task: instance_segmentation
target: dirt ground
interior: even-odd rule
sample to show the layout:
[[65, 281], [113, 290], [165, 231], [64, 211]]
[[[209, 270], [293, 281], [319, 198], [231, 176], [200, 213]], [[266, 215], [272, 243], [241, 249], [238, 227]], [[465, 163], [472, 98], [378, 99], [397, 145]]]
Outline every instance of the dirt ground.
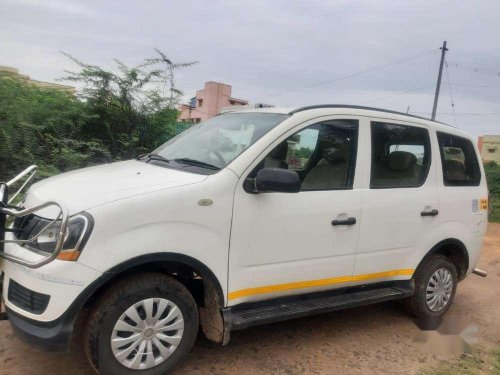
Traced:
[[[458, 334], [465, 327], [467, 332], [476, 337], [477, 345], [485, 349], [500, 348], [500, 224], [490, 224], [484, 250], [479, 267], [488, 271], [488, 278], [482, 278], [472, 275], [459, 285], [455, 301], [447, 316], [446, 326], [456, 328], [441, 330], [445, 335], [435, 332], [426, 333], [419, 330], [410, 317], [395, 303], [388, 303], [338, 312], [253, 328], [233, 333], [231, 343], [225, 347], [216, 346], [200, 336], [187, 361], [176, 371], [175, 375], [200, 374], [229, 374], [248, 375], [253, 374], [414, 374], [457, 359], [464, 350], [463, 342]], [[93, 374], [83, 354], [75, 348], [70, 354], [46, 353], [30, 347], [15, 337], [8, 322], [2, 321], [0, 325], [0, 374]]]

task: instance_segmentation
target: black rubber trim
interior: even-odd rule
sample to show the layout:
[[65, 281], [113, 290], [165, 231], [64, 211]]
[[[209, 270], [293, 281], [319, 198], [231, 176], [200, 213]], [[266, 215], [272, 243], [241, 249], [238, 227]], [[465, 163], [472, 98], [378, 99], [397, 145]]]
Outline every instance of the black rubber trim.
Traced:
[[40, 322], [32, 320], [18, 314], [7, 307], [6, 312], [9, 320], [15, 332], [23, 341], [36, 346], [46, 351], [69, 351], [73, 328], [73, 320], [68, 320], [66, 316], [51, 322]]
[[212, 271], [205, 265], [199, 261], [193, 258], [182, 254], [172, 253], [153, 253], [131, 259], [112, 268], [98, 278], [83, 290], [64, 313], [59, 318], [49, 322], [42, 322], [27, 318], [7, 309], [7, 315], [15, 330], [21, 338], [28, 342], [39, 346], [43, 349], [59, 351], [68, 351], [72, 336], [74, 323], [79, 313], [85, 305], [100, 288], [104, 286], [113, 278], [132, 268], [142, 265], [158, 262], [167, 262], [169, 261], [181, 263], [192, 267], [200, 271], [202, 277], [211, 283], [215, 287], [219, 299], [223, 304], [224, 298], [222, 288], [218, 280]]
[[412, 118], [415, 118], [432, 122], [441, 124], [452, 127], [454, 126], [450, 125], [423, 117], [400, 112], [396, 111], [378, 108], [372, 107], [361, 106], [353, 105], [331, 104], [325, 104], [323, 105], [316, 105], [300, 107], [288, 113], [292, 115], [296, 113], [308, 110], [318, 109], [322, 109], [333, 108], [331, 109], [339, 108], [354, 109], [374, 111], [399, 115]]

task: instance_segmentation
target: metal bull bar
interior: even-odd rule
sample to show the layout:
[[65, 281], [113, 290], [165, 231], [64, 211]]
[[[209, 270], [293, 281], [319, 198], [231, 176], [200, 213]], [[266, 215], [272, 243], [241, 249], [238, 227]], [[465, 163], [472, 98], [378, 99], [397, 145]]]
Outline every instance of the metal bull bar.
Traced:
[[[37, 173], [38, 167], [33, 165], [6, 183], [0, 183], [0, 258], [31, 268], [38, 268], [56, 259], [63, 249], [65, 237], [68, 228], [69, 216], [69, 212], [66, 206], [62, 202], [56, 201], [49, 201], [34, 207], [26, 209], [19, 205], [17, 206], [11, 205]], [[7, 222], [7, 218], [18, 218], [26, 216], [49, 207], [58, 207], [59, 213], [54, 220], [53, 220], [38, 232], [28, 239], [5, 239], [6, 232], [15, 232], [17, 228], [6, 228]], [[23, 246], [34, 241], [48, 228], [57, 222], [61, 223], [56, 231], [56, 238], [54, 251], [41, 259], [37, 261], [30, 261], [18, 256], [6, 253], [5, 248], [5, 243], [14, 243]], [[9, 198], [9, 187], [25, 179], [20, 188]]]

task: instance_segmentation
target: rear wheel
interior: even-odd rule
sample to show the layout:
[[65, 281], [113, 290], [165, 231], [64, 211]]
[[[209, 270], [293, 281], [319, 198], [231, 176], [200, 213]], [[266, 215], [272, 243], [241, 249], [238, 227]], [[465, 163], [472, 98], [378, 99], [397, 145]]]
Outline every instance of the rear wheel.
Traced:
[[187, 289], [175, 279], [161, 274], [141, 274], [127, 279], [115, 285], [103, 295], [88, 318], [84, 345], [88, 357], [96, 371], [103, 374], [141, 374], [148, 375], [165, 374], [188, 355], [196, 339], [198, 328], [198, 313], [196, 303]]
[[456, 267], [449, 259], [441, 255], [434, 255], [425, 261], [417, 270], [414, 275], [415, 289], [414, 294], [406, 300], [406, 306], [410, 313], [420, 319], [437, 319], [444, 315], [451, 305], [455, 295], [458, 280]]

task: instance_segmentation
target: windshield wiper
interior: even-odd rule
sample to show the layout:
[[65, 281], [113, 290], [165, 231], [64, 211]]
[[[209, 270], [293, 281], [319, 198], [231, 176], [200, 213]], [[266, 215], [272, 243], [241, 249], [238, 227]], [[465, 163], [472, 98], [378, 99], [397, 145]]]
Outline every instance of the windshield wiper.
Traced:
[[140, 157], [138, 158], [141, 159], [148, 158], [148, 162], [149, 160], [162, 161], [168, 163], [170, 162], [170, 160], [158, 154], [154, 153], [150, 153]]
[[189, 158], [177, 158], [173, 160], [179, 163], [197, 166], [214, 170], [220, 170], [221, 168], [211, 164], [201, 161]]

